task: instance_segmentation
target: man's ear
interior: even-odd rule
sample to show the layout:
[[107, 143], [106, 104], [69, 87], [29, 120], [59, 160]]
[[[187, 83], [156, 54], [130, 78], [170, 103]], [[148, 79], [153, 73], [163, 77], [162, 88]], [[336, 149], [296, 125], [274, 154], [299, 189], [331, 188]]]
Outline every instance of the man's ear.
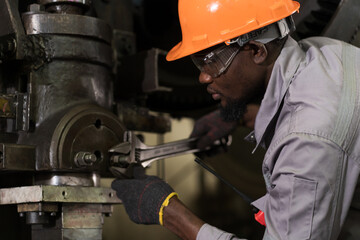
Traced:
[[253, 40], [249, 42], [248, 45], [252, 52], [252, 58], [255, 64], [261, 65], [262, 64], [265, 62], [268, 56], [268, 52], [266, 46], [262, 43], [255, 41], [253, 41]]

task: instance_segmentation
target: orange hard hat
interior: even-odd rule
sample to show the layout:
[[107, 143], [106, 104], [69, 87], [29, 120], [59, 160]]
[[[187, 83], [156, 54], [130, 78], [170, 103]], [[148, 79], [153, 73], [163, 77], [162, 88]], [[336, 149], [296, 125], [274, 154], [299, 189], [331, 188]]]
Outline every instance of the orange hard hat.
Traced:
[[182, 31], [182, 41], [170, 50], [166, 58], [169, 62], [192, 54], [221, 43], [226, 42], [234, 38], [271, 24], [289, 16], [299, 10], [300, 5], [298, 2], [290, 0], [179, 0], [178, 6], [180, 23]]

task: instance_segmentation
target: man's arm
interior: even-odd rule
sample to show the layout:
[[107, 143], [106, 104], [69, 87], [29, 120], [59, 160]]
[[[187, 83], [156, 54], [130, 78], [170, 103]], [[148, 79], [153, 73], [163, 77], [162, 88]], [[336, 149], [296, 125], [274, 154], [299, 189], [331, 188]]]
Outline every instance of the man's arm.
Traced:
[[172, 197], [169, 204], [164, 210], [164, 226], [182, 239], [187, 240], [241, 240], [232, 234], [221, 230], [204, 222], [192, 213], [177, 197]]
[[226, 232], [204, 223], [201, 219], [194, 215], [177, 197], [177, 195], [171, 187], [166, 182], [155, 176], [148, 176], [144, 174], [144, 169], [140, 165], [134, 168], [134, 179], [115, 179], [112, 183], [112, 188], [117, 191], [117, 195], [122, 201], [126, 211], [132, 221], [139, 224], [161, 224], [181, 238], [187, 240], [227, 240], [231, 239], [235, 240], [234, 235]]
[[195, 240], [200, 229], [204, 222], [190, 211], [177, 197], [171, 197], [170, 201], [168, 206], [164, 208], [164, 216], [163, 214], [164, 222], [164, 226], [182, 239], [187, 240]]

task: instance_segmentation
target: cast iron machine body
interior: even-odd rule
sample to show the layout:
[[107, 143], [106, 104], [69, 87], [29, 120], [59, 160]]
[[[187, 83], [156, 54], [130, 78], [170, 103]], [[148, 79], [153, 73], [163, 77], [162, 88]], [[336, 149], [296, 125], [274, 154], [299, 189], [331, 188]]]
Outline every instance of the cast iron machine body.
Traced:
[[17, 212], [26, 219], [26, 223], [30, 226], [30, 234], [18, 233], [10, 239], [102, 239], [102, 227], [104, 215], [112, 214], [112, 204], [121, 203], [111, 189], [100, 187], [100, 177], [109, 177], [109, 149], [122, 141], [125, 128], [113, 110], [115, 106], [113, 98], [114, 69], [113, 30], [106, 22], [96, 17], [85, 15], [92, 6], [91, 0], [49, 0], [27, 1], [0, 0], [1, 17], [0, 36], [1, 51], [0, 76], [0, 128], [0, 182], [1, 192], [0, 203], [4, 212], [9, 215], [15, 213], [3, 206], [12, 205], [17, 207]]

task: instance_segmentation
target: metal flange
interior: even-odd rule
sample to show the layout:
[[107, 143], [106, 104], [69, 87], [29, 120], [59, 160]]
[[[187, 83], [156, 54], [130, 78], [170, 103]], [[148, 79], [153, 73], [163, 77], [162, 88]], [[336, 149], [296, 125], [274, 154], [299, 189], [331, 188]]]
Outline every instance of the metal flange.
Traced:
[[71, 35], [84, 37], [88, 37], [98, 39], [110, 44], [112, 39], [112, 31], [110, 26], [103, 20], [87, 16], [76, 15], [68, 14], [50, 14], [42, 12], [40, 13], [26, 13], [22, 15], [26, 32], [27, 35], [40, 34], [50, 34]]
[[[55, 130], [51, 141], [50, 152], [50, 161], [53, 166], [57, 166], [61, 169], [75, 170], [80, 171], [89, 171], [91, 170], [104, 173], [108, 171], [109, 165], [109, 155], [108, 150], [113, 146], [123, 141], [123, 136], [125, 128], [115, 115], [111, 112], [95, 105], [89, 105], [80, 105], [70, 110], [61, 120]], [[93, 155], [91, 160], [91, 164], [85, 164], [81, 165], [77, 158], [81, 152]]]

